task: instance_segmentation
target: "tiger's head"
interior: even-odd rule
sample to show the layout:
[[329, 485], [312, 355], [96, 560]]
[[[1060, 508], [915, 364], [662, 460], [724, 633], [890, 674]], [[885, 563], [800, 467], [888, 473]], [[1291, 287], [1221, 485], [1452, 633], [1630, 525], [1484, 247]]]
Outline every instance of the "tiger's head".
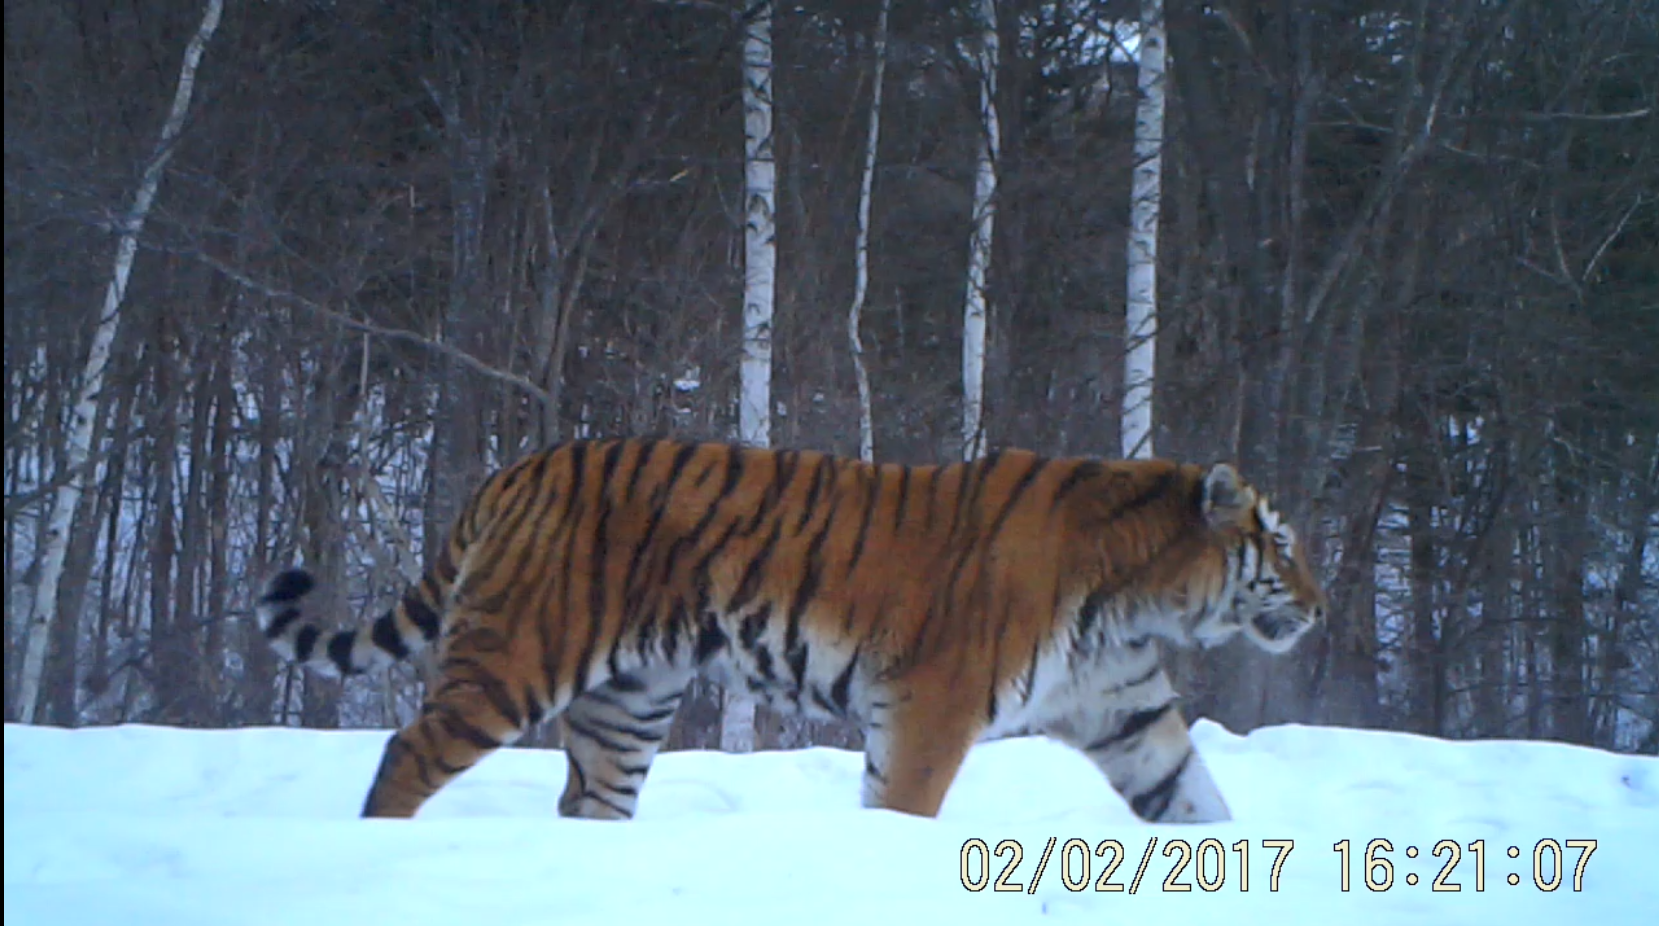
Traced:
[[1227, 573], [1220, 588], [1225, 599], [1202, 616], [1192, 635], [1203, 645], [1214, 645], [1240, 632], [1255, 645], [1271, 653], [1285, 653], [1313, 626], [1323, 620], [1328, 603], [1326, 592], [1313, 573], [1304, 549], [1294, 529], [1271, 507], [1267, 499], [1244, 481], [1230, 464], [1220, 463], [1210, 466], [1203, 475], [1200, 504], [1202, 517], [1222, 550]]

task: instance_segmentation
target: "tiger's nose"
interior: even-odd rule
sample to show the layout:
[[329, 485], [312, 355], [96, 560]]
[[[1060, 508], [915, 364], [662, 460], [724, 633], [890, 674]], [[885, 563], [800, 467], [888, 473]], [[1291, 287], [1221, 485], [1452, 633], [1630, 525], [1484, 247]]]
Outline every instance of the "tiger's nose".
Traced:
[[1324, 622], [1326, 615], [1326, 608], [1323, 604], [1314, 606], [1312, 613], [1313, 620], [1316, 622]]

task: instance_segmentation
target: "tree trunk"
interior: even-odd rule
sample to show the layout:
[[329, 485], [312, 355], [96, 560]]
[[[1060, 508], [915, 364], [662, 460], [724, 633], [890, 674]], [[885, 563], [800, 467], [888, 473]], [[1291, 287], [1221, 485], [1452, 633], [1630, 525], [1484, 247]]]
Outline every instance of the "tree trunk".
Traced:
[[1411, 701], [1410, 705], [1411, 727], [1426, 735], [1442, 735], [1444, 720], [1442, 695], [1445, 683], [1441, 636], [1437, 630], [1437, 594], [1440, 570], [1434, 522], [1434, 478], [1431, 471], [1433, 449], [1427, 444], [1436, 438], [1429, 411], [1413, 408], [1405, 413], [1410, 424], [1405, 428], [1406, 477], [1404, 487], [1407, 513], [1410, 607], [1407, 630], [1407, 676], [1410, 680]]
[[93, 458], [92, 438], [105, 376], [140, 235], [158, 190], [164, 168], [174, 152], [193, 94], [196, 70], [222, 16], [223, 0], [209, 0], [198, 30], [186, 48], [171, 108], [141, 179], [133, 203], [122, 220], [112, 276], [106, 290], [72, 415], [66, 469], [72, 475], [57, 491], [42, 553], [43, 565], [34, 596], [34, 606], [26, 629], [19, 712], [22, 721], [34, 722], [40, 698], [42, 675], [72, 523], [87, 477], [82, 467]]
[[174, 322], [168, 312], [157, 313], [157, 333], [151, 350], [154, 387], [148, 418], [156, 424], [150, 445], [150, 475], [152, 520], [154, 524], [148, 568], [151, 666], [155, 675], [154, 714], [160, 723], [179, 723], [182, 719], [179, 712], [194, 674], [183, 625], [185, 618], [177, 613], [173, 574], [179, 558], [179, 540], [176, 513], [179, 492], [177, 485], [181, 430], [178, 422], [183, 390], [177, 376], [181, 365]]
[[1135, 130], [1130, 229], [1127, 248], [1126, 349], [1121, 436], [1122, 457], [1149, 458], [1154, 455], [1153, 420], [1157, 318], [1157, 253], [1162, 187], [1162, 160], [1165, 100], [1165, 35], [1162, 0], [1142, 0], [1140, 42], [1138, 46], [1138, 95]]
[[[1588, 743], [1590, 733], [1586, 679], [1588, 630], [1585, 602], [1586, 549], [1588, 545], [1588, 494], [1585, 489], [1586, 465], [1576, 451], [1560, 453], [1554, 467], [1555, 539], [1547, 553], [1548, 620], [1542, 625], [1547, 629], [1551, 680], [1550, 695], [1552, 736], [1571, 743]], [[1589, 431], [1578, 422], [1578, 412], [1571, 412], [1562, 428], [1564, 439], [1576, 449], [1587, 446]]]
[[[257, 581], [248, 584], [255, 588], [267, 578], [273, 561], [287, 560], [286, 556], [274, 556], [273, 524], [292, 520], [285, 511], [279, 511], [282, 495], [276, 485], [280, 441], [279, 424], [282, 404], [281, 371], [275, 358], [263, 356], [255, 366], [254, 401], [257, 418], [255, 437], [257, 443], [255, 487], [254, 535], [248, 561], [248, 573]], [[239, 723], [268, 725], [276, 720], [273, 708], [279, 671], [276, 657], [254, 620], [242, 620], [238, 643], [245, 660], [238, 686]]]
[[868, 286], [868, 249], [873, 178], [880, 136], [881, 99], [885, 73], [888, 24], [891, 0], [882, 0], [874, 42], [875, 58], [867, 138], [861, 179], [855, 259], [856, 263], [855, 292], [848, 320], [848, 332], [858, 391], [859, 410], [860, 458], [866, 462], [874, 458], [873, 417], [870, 382], [864, 356], [860, 327]]
[[[300, 469], [302, 521], [306, 530], [302, 545], [304, 560], [317, 576], [319, 602], [316, 606], [318, 615], [332, 615], [335, 622], [349, 622], [346, 592], [348, 586], [346, 528], [347, 511], [344, 472], [353, 424], [362, 396], [348, 358], [354, 353], [348, 347], [337, 351], [325, 351], [320, 363], [324, 364], [309, 398], [315, 430], [311, 433], [309, 451]], [[339, 727], [343, 681], [304, 671], [304, 688], [300, 725], [315, 728]]]
[[969, 247], [965, 301], [962, 357], [963, 367], [963, 408], [962, 459], [972, 460], [984, 455], [987, 443], [984, 419], [984, 378], [988, 309], [987, 278], [991, 263], [997, 187], [997, 165], [1000, 149], [1000, 131], [996, 98], [999, 55], [996, 0], [978, 0], [977, 11], [981, 33], [977, 56], [981, 134], [971, 213], [972, 229]]
[[[745, 27], [742, 76], [745, 135], [745, 253], [742, 354], [740, 369], [738, 440], [754, 447], [770, 447], [772, 352], [776, 275], [776, 169], [773, 124], [773, 2], [765, 0], [754, 7]], [[755, 747], [755, 702], [741, 693], [727, 691], [721, 718], [720, 747], [729, 752], [751, 752]]]
[[1604, 748], [1614, 748], [1623, 693], [1622, 664], [1628, 659], [1625, 638], [1631, 625], [1640, 625], [1639, 598], [1643, 584], [1643, 564], [1647, 561], [1650, 542], [1650, 521], [1659, 504], [1659, 434], [1646, 441], [1647, 467], [1633, 469], [1633, 473], [1646, 473], [1633, 478], [1633, 502], [1629, 528], [1630, 542], [1621, 560], [1619, 574], [1614, 587], [1613, 613], [1608, 638], [1599, 648], [1599, 676], [1606, 692], [1602, 699], [1606, 707], [1598, 714], [1602, 721], [1597, 725], [1595, 744]]
[[207, 695], [210, 715], [206, 720], [217, 727], [231, 723], [229, 684], [223, 668], [230, 578], [228, 574], [229, 543], [228, 528], [231, 519], [230, 490], [236, 445], [230, 428], [235, 395], [227, 363], [215, 363], [211, 400], [214, 406], [211, 428], [211, 448], [208, 455], [212, 468], [203, 512], [208, 522], [208, 567], [205, 604], [206, 638], [198, 666], [199, 676], [198, 689]]

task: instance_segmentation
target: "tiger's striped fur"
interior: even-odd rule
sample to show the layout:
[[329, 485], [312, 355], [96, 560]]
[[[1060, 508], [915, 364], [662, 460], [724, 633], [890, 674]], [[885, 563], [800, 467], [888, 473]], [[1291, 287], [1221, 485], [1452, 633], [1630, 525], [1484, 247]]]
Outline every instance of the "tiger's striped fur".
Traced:
[[1142, 819], [1197, 822], [1229, 819], [1229, 810], [1192, 744], [1158, 655], [1158, 642], [1211, 645], [1240, 632], [1266, 650], [1283, 651], [1321, 617], [1326, 601], [1291, 529], [1230, 466], [1047, 458], [1011, 449], [968, 463], [934, 466], [873, 465], [814, 452], [628, 439], [566, 444], [536, 453], [490, 476], [467, 502], [438, 558], [392, 609], [364, 628], [325, 633], [303, 613], [310, 575], [294, 569], [274, 577], [258, 604], [266, 637], [292, 658], [333, 673], [363, 672], [438, 641], [440, 676], [417, 719], [391, 737], [362, 811], [365, 816], [412, 816], [436, 790], [547, 715], [559, 718], [570, 768], [559, 811], [575, 818], [627, 818], [687, 685], [698, 672], [747, 690], [774, 708], [860, 722], [867, 736], [863, 804], [933, 817], [972, 744], [1017, 732], [1046, 734], [1083, 750]]

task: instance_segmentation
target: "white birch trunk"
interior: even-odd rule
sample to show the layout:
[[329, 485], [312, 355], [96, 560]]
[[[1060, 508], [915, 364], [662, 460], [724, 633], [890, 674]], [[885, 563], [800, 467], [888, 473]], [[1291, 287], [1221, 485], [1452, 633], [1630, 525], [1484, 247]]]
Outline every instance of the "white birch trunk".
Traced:
[[985, 344], [987, 324], [986, 278], [991, 261], [997, 180], [996, 167], [1000, 146], [1000, 131], [995, 97], [998, 61], [998, 43], [995, 0], [980, 0], [978, 7], [982, 30], [978, 59], [982, 142], [976, 175], [972, 208], [973, 228], [970, 243], [964, 317], [963, 352], [963, 456], [966, 461], [982, 456], [987, 444], [983, 418]]
[[41, 685], [51, 627], [56, 617], [56, 605], [74, 514], [86, 482], [98, 480], [97, 467], [85, 465], [93, 458], [92, 437], [111, 351], [118, 329], [121, 309], [141, 233], [188, 112], [199, 62], [220, 21], [224, 0], [209, 0], [198, 30], [186, 47], [173, 101], [154, 150], [144, 170], [131, 207], [122, 218], [112, 276], [105, 293], [71, 417], [67, 442], [65, 466], [71, 477], [57, 489], [42, 552], [42, 566], [26, 631], [19, 692], [19, 720], [33, 724], [40, 704]]
[[861, 184], [855, 252], [856, 260], [855, 293], [848, 320], [848, 331], [858, 390], [860, 415], [860, 458], [867, 462], [873, 460], [873, 414], [870, 382], [864, 358], [860, 330], [862, 313], [867, 296], [868, 282], [868, 247], [873, 177], [879, 143], [881, 97], [885, 71], [888, 22], [891, 0], [883, 0], [878, 18], [874, 45], [875, 62], [867, 141]]
[[1127, 264], [1125, 385], [1121, 425], [1122, 455], [1127, 458], [1150, 458], [1153, 454], [1152, 416], [1155, 375], [1157, 312], [1156, 302], [1157, 252], [1161, 194], [1161, 158], [1165, 116], [1165, 33], [1162, 0], [1141, 0], [1142, 29], [1138, 50], [1138, 91], [1131, 200], [1131, 224], [1127, 247]]
[[[743, 63], [743, 102], [745, 118], [745, 285], [739, 407], [739, 441], [747, 446], [768, 447], [770, 443], [772, 329], [776, 274], [775, 225], [775, 167], [773, 137], [772, 36], [773, 3], [767, 0], [756, 7], [745, 28]], [[725, 692], [720, 741], [723, 751], [748, 753], [754, 749], [755, 703], [742, 693]]]

